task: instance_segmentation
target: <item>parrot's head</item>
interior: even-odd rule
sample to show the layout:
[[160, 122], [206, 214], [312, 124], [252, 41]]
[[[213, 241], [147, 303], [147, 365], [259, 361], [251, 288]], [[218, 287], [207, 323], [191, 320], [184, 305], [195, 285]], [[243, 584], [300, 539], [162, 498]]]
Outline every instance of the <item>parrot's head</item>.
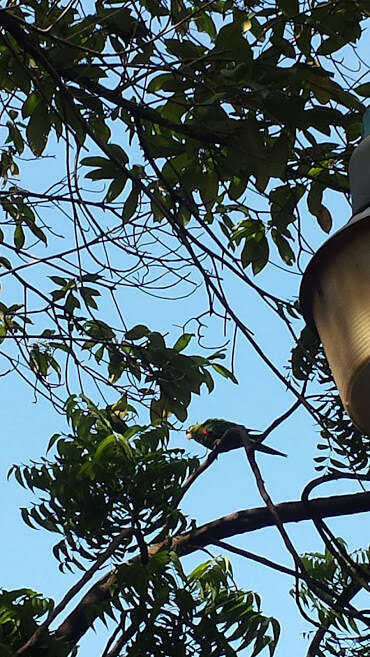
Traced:
[[200, 438], [203, 436], [208, 436], [212, 429], [211, 426], [208, 426], [210, 420], [206, 420], [205, 422], [198, 422], [198, 424], [192, 424], [186, 432], [186, 436], [189, 441], [192, 438]]
[[209, 431], [206, 426], [207, 422], [202, 422], [204, 423], [199, 423], [192, 425], [187, 429], [186, 436], [187, 439], [190, 439], [202, 436], [204, 436], [208, 435]]
[[221, 421], [214, 419], [210, 418], [200, 423], [192, 425], [187, 429], [186, 436], [187, 439], [192, 439], [192, 438], [201, 440], [209, 435], [214, 433], [215, 429], [215, 425], [219, 422], [224, 422], [222, 419]]

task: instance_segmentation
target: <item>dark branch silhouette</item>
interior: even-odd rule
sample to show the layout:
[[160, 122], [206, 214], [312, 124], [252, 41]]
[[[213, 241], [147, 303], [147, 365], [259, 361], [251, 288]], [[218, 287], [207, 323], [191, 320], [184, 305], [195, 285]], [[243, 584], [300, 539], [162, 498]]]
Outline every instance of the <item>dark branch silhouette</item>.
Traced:
[[[275, 519], [271, 512], [268, 508], [256, 508], [238, 511], [203, 525], [193, 530], [149, 547], [148, 552], [150, 557], [162, 549], [169, 548], [176, 551], [180, 557], [192, 553], [201, 548], [223, 539], [268, 527], [275, 526]], [[352, 515], [370, 510], [370, 492], [319, 498], [310, 501], [309, 504], [298, 501], [286, 502], [274, 505], [282, 523], [299, 522], [306, 520], [312, 520], [314, 516], [319, 518]], [[77, 642], [91, 626], [94, 609], [97, 605], [110, 597], [112, 588], [117, 578], [119, 567], [105, 576], [91, 588], [56, 631], [56, 636], [72, 642]]]

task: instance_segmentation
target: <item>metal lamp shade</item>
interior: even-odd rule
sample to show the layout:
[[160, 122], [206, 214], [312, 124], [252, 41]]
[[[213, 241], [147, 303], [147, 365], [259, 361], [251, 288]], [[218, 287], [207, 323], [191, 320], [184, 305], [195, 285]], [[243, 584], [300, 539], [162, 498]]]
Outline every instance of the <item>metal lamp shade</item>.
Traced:
[[303, 278], [300, 293], [301, 306], [307, 323], [316, 327], [323, 345], [335, 381], [344, 406], [355, 424], [364, 434], [370, 434], [370, 207], [357, 215], [343, 228], [331, 237], [318, 251], [309, 263]]

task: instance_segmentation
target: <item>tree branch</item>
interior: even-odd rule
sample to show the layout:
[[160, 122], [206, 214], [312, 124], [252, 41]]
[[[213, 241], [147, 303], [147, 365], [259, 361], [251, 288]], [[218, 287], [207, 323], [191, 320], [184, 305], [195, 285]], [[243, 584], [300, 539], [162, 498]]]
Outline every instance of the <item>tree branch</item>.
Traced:
[[[191, 531], [153, 545], [148, 548], [149, 557], [155, 556], [161, 549], [170, 548], [176, 551], [179, 556], [190, 554], [202, 547], [212, 544], [217, 540], [221, 540], [236, 535], [254, 531], [267, 527], [275, 526], [275, 519], [268, 508], [260, 507], [251, 509], [237, 511], [205, 524]], [[319, 498], [312, 500], [307, 504], [300, 501], [293, 501], [276, 504], [275, 508], [282, 523], [299, 522], [317, 517], [335, 517], [347, 515], [352, 515], [370, 510], [370, 492]], [[106, 575], [91, 588], [56, 631], [56, 637], [75, 643], [88, 631], [99, 612], [99, 604], [112, 597], [112, 589], [117, 583], [120, 568], [118, 567]], [[131, 563], [136, 562], [139, 557], [134, 557], [130, 562], [126, 562], [126, 566]]]

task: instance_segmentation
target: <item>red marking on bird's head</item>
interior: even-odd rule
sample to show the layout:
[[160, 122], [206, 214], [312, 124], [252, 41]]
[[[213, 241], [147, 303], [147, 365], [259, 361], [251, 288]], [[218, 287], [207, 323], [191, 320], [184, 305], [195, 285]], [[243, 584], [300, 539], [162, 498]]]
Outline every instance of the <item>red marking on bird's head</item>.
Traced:
[[201, 432], [203, 435], [208, 435], [209, 431], [205, 428], [203, 428]]

